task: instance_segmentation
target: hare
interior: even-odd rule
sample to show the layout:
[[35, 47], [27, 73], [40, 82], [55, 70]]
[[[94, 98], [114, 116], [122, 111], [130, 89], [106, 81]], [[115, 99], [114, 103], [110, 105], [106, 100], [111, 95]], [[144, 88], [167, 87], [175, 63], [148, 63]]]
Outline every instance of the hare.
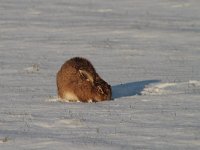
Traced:
[[97, 102], [101, 101], [110, 100], [112, 95], [111, 86], [100, 77], [97, 73], [91, 62], [84, 58], [76, 57], [74, 57], [64, 63], [61, 67], [57, 74], [57, 87], [58, 97], [63, 101], [71, 101], [78, 102], [76, 101], [85, 102]]

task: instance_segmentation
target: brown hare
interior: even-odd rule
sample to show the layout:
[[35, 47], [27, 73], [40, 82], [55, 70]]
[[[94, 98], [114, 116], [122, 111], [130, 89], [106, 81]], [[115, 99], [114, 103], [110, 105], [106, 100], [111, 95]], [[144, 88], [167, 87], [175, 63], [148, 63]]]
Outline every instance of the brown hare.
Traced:
[[63, 101], [72, 101], [77, 102], [75, 101], [88, 102], [97, 102], [101, 101], [110, 100], [112, 95], [111, 86], [100, 77], [93, 66], [87, 59], [78, 57], [75, 57], [65, 62], [61, 67], [57, 74], [57, 89], [58, 95], [62, 102]]

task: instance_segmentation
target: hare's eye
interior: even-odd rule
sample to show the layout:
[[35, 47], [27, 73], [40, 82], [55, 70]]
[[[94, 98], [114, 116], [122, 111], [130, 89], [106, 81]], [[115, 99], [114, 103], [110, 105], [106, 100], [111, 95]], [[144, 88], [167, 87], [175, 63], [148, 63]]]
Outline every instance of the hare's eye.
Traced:
[[104, 92], [101, 87], [102, 86], [98, 86], [97, 89], [99, 93], [104, 94]]

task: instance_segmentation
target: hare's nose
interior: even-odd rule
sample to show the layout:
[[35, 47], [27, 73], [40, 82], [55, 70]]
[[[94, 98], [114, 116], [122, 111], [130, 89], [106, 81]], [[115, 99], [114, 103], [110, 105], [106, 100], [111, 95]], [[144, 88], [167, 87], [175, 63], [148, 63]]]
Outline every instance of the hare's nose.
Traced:
[[111, 95], [110, 93], [108, 96], [108, 100], [113, 100], [112, 96]]

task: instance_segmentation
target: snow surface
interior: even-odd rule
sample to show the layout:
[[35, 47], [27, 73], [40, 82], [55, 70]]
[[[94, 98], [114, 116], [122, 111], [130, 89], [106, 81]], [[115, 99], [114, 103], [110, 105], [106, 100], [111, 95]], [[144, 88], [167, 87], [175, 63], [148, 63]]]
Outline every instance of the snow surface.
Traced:
[[[89, 150], [98, 150], [102, 149], [111, 150], [125, 149], [129, 150], [198, 150], [200, 146], [200, 18], [200, 0], [100, 0], [0, 0], [0, 150], [33, 150], [37, 149], [58, 150], [74, 150], [78, 149]], [[66, 60], [75, 56], [86, 57], [93, 63], [97, 71], [106, 81], [112, 85], [114, 100], [100, 103], [62, 103], [57, 101], [56, 92], [55, 76], [59, 68]]]

